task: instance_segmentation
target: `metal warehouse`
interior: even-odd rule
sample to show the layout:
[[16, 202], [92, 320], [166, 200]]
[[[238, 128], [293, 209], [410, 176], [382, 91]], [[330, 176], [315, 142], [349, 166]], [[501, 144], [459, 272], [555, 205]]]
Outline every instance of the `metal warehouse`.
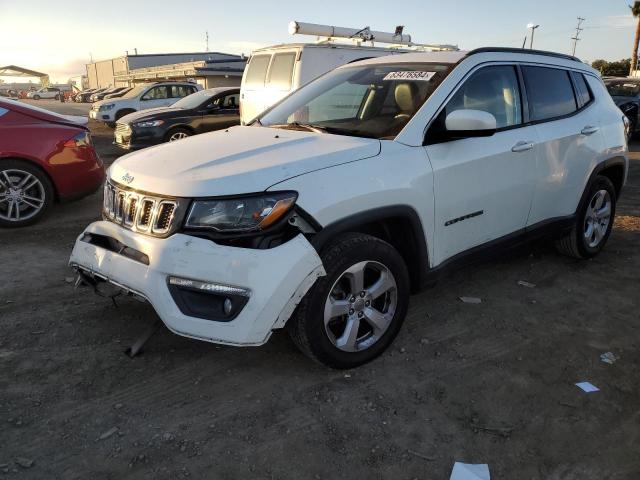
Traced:
[[91, 63], [86, 65], [88, 84], [88, 88], [100, 88], [112, 86], [127, 86], [136, 82], [154, 80], [194, 78], [205, 87], [233, 85], [239, 85], [246, 59], [242, 56], [217, 52], [197, 52], [195, 53], [172, 53], [127, 55]]

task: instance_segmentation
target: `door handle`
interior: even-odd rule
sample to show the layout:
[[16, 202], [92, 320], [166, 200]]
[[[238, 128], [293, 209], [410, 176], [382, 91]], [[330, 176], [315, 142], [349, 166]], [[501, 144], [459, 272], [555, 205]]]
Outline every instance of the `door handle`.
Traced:
[[594, 126], [586, 126], [581, 130], [581, 134], [584, 135], [591, 135], [595, 133], [599, 130], [599, 128]]
[[534, 147], [534, 143], [529, 141], [519, 141], [512, 147], [511, 151], [516, 153], [523, 152], [530, 150]]

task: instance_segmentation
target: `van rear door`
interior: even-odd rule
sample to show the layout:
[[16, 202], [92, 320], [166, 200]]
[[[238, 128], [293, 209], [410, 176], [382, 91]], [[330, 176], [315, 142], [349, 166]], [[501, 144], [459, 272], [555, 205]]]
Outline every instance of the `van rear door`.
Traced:
[[245, 70], [242, 81], [240, 102], [241, 122], [245, 124], [250, 121], [263, 111], [265, 102], [265, 82], [269, 65], [272, 57], [271, 53], [258, 53], [251, 56], [248, 65]]

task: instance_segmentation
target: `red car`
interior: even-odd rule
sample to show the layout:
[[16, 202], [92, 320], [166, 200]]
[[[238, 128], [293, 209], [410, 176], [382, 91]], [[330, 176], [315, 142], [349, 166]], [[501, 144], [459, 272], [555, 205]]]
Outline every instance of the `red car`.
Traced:
[[16, 101], [0, 99], [0, 227], [19, 227], [35, 223], [46, 214], [54, 202], [80, 198], [96, 191], [101, 185], [105, 176], [104, 167], [93, 146], [88, 128], [80, 123], [82, 117], [66, 116]]

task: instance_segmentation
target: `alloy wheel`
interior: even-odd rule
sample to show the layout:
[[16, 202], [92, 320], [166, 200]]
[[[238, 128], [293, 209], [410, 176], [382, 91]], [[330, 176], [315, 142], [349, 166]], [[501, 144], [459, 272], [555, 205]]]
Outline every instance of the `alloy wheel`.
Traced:
[[186, 138], [189, 136], [187, 133], [183, 132], [175, 132], [169, 137], [169, 141], [171, 142]]
[[612, 204], [611, 197], [608, 191], [603, 189], [596, 192], [589, 202], [585, 216], [584, 225], [584, 237], [587, 244], [590, 248], [594, 248], [598, 246], [606, 234], [611, 220], [611, 210]]
[[354, 352], [365, 350], [375, 344], [387, 331], [394, 317], [398, 303], [397, 286], [394, 276], [386, 266], [378, 262], [372, 261], [362, 261], [350, 267], [340, 275], [334, 284], [325, 303], [324, 314], [325, 332], [334, 346], [343, 351]]
[[17, 169], [9, 169], [0, 171], [0, 219], [12, 222], [28, 220], [36, 215], [41, 211], [45, 204], [46, 196], [45, 189], [41, 181], [31, 173]]

